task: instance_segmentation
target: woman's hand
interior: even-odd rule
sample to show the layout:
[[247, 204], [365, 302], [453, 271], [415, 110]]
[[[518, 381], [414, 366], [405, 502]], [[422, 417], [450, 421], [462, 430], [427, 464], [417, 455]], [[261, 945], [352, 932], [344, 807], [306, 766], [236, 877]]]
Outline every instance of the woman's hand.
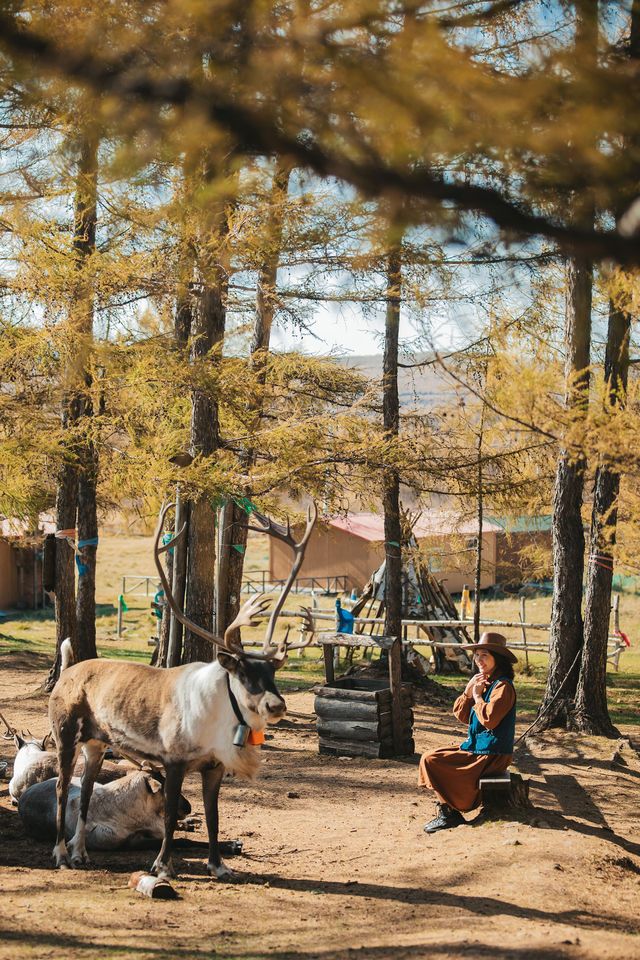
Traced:
[[479, 674], [473, 674], [470, 678], [466, 686], [464, 691], [464, 695], [469, 698], [473, 698], [473, 689], [478, 679]]
[[475, 699], [481, 697], [485, 691], [489, 681], [487, 677], [481, 673], [479, 673], [472, 676], [468, 682], [465, 689], [465, 696]]

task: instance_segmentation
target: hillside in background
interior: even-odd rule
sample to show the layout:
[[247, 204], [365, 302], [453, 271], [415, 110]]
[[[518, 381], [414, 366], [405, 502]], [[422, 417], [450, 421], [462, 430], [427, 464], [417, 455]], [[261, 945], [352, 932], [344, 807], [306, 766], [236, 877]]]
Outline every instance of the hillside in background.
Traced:
[[[411, 359], [399, 360], [407, 365], [400, 368], [398, 372], [398, 389], [401, 406], [407, 408], [422, 408], [431, 407], [442, 403], [456, 395], [456, 385], [444, 372], [431, 353], [418, 353]], [[347, 367], [357, 369], [369, 378], [378, 379], [382, 377], [383, 354], [373, 355], [349, 355], [343, 361]]]

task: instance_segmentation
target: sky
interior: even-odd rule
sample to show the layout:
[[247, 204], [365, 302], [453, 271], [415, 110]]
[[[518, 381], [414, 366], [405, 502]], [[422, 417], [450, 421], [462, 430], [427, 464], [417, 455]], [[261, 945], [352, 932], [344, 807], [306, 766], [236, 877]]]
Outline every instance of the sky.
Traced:
[[[358, 308], [319, 305], [314, 313], [310, 331], [306, 332], [276, 323], [273, 328], [271, 342], [274, 350], [297, 350], [313, 355], [321, 356], [332, 353], [338, 356], [352, 355], [363, 356], [381, 354], [384, 348], [384, 313], [363, 315]], [[434, 323], [432, 317], [430, 326], [435, 332], [432, 343], [426, 343], [424, 338], [417, 349], [424, 350], [431, 345], [440, 349], [449, 348], [458, 344], [462, 334], [461, 324], [452, 319], [443, 317], [439, 323]], [[415, 342], [417, 332], [411, 318], [404, 316], [401, 310], [400, 327], [400, 341], [409, 344]]]

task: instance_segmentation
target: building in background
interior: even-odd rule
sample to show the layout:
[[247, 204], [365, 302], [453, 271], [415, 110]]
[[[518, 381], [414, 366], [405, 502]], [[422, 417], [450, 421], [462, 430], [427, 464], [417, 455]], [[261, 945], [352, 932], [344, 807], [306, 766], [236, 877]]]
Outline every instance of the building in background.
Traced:
[[13, 607], [35, 609], [43, 606], [42, 563], [43, 542], [46, 534], [55, 532], [55, 523], [51, 517], [43, 514], [39, 517], [36, 529], [24, 521], [14, 518], [0, 520], [0, 608], [9, 608]]
[[[325, 580], [331, 577], [342, 576], [346, 577], [346, 589], [360, 592], [384, 558], [384, 519], [381, 514], [356, 513], [343, 517], [328, 517], [318, 520], [308, 543], [299, 579], [314, 578]], [[475, 521], [459, 522], [452, 514], [442, 511], [433, 511], [418, 517], [413, 529], [413, 533], [433, 575], [445, 584], [450, 594], [460, 592], [464, 584], [473, 585], [474, 577], [478, 527]], [[496, 583], [497, 538], [505, 532], [499, 524], [489, 521], [484, 524], [482, 536], [483, 554], [481, 589], [486, 589]], [[269, 575], [272, 580], [286, 579], [290, 570], [290, 550], [278, 540], [269, 539]]]

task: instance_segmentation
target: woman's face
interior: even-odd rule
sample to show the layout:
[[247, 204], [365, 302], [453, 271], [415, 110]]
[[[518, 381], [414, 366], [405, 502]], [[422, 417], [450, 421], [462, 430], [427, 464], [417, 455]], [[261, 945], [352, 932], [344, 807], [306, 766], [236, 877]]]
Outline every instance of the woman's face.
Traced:
[[494, 656], [488, 651], [480, 650], [475, 652], [475, 663], [482, 674], [489, 675], [494, 670], [496, 663]]

